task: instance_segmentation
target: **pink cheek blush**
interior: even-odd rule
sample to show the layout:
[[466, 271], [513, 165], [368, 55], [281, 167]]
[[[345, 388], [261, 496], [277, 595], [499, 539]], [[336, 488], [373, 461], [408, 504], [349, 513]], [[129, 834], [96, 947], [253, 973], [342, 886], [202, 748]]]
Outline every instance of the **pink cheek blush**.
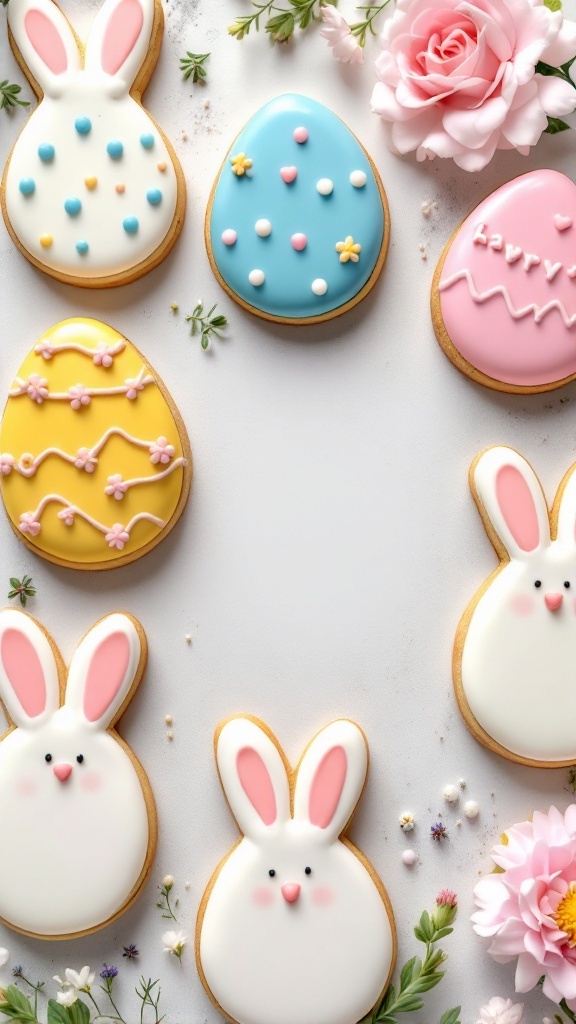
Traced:
[[528, 616], [534, 613], [536, 609], [536, 602], [533, 596], [526, 594], [518, 594], [511, 598], [511, 608], [518, 616]]
[[102, 776], [96, 772], [86, 772], [81, 779], [81, 784], [84, 789], [89, 792], [94, 792], [99, 790], [102, 788], [103, 782]]
[[321, 907], [329, 906], [334, 900], [334, 892], [329, 886], [317, 886], [312, 890], [311, 899], [314, 905]]
[[274, 892], [269, 888], [261, 886], [263, 887], [256, 887], [252, 893], [252, 901], [255, 905], [263, 907], [271, 905], [274, 901]]
[[30, 778], [22, 778], [17, 781], [15, 787], [17, 795], [24, 799], [34, 796], [37, 792], [37, 783]]

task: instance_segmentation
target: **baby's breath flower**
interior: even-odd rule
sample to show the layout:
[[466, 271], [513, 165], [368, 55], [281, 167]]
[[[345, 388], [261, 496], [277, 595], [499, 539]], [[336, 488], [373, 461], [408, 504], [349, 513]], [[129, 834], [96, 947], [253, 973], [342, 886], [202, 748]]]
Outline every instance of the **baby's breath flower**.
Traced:
[[183, 951], [188, 939], [186, 935], [182, 930], [177, 931], [168, 931], [163, 934], [161, 938], [165, 952], [172, 954], [181, 962]]

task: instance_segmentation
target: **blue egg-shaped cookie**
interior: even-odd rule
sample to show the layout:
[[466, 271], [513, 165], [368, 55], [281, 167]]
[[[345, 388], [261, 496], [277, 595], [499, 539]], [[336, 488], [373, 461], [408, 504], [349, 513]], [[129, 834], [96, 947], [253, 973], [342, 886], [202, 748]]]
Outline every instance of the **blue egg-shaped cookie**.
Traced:
[[254, 115], [231, 146], [214, 187], [206, 215], [206, 243], [212, 267], [222, 286], [243, 306], [266, 319], [297, 324], [317, 322], [342, 314], [362, 299], [373, 286], [385, 262], [389, 235], [389, 213], [383, 185], [373, 162], [354, 135], [335, 113], [316, 101], [299, 94], [285, 94], [267, 103]]

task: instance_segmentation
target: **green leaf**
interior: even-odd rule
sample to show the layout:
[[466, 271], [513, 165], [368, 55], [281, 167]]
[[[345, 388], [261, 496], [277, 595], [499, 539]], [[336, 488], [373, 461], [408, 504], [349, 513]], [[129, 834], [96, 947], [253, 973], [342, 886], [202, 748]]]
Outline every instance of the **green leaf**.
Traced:
[[447, 1011], [443, 1015], [440, 1021], [440, 1024], [460, 1024], [459, 1018], [461, 1007], [459, 1006]]
[[12, 587], [16, 589], [20, 586], [20, 581], [16, 578], [12, 577], [11, 579], [10, 577], [10, 583]]
[[68, 1009], [71, 1024], [90, 1024], [90, 1011], [87, 1005], [79, 999]]
[[405, 964], [401, 972], [400, 983], [401, 992], [405, 991], [411, 983], [419, 974], [422, 968], [422, 964], [418, 957], [414, 957]]
[[549, 9], [554, 12], [560, 11], [562, 8], [562, 4], [561, 0], [544, 0], [544, 5]]
[[432, 939], [434, 929], [429, 915], [427, 911], [423, 911], [422, 915], [421, 915], [418, 927], [419, 931], [424, 937], [421, 941], [430, 942]]
[[544, 132], [546, 133], [554, 135], [567, 130], [570, 130], [570, 125], [559, 118], [553, 117], [548, 117], [548, 125]]
[[433, 937], [433, 941], [436, 942], [445, 937], [453, 933], [453, 928], [448, 926], [438, 929], [440, 930], [435, 931]]
[[35, 1019], [29, 999], [14, 985], [9, 985], [5, 990], [5, 994], [12, 1007], [24, 1013], [29, 1014], [31, 1020]]
[[47, 1024], [71, 1024], [71, 1018], [67, 1007], [60, 1004], [55, 999], [50, 999], [48, 1002], [47, 1019]]
[[295, 26], [295, 20], [293, 14], [286, 12], [281, 14], [274, 16], [267, 21], [265, 28], [266, 32], [270, 34], [271, 41], [280, 42], [285, 42], [292, 36]]

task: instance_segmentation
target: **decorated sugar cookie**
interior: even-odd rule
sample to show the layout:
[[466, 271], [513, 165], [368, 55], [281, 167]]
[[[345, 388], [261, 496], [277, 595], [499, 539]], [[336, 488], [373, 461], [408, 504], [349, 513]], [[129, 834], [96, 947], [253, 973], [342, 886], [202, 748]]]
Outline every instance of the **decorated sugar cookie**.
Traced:
[[0, 697], [10, 725], [0, 744], [0, 816], [4, 824], [0, 849], [0, 920], [14, 929], [42, 938], [70, 938], [99, 928], [119, 915], [136, 899], [150, 869], [156, 845], [156, 816], [153, 796], [145, 772], [124, 740], [113, 729], [138, 685], [146, 662], [146, 640], [140, 625], [127, 614], [113, 613], [100, 620], [81, 641], [66, 671], [57, 647], [37, 622], [25, 613], [11, 609], [0, 611]]
[[0, 491], [13, 529], [31, 550], [51, 561], [77, 569], [104, 569], [126, 564], [155, 547], [175, 525], [187, 501], [191, 476], [191, 454], [184, 424], [165, 387], [146, 360], [130, 342], [111, 327], [94, 320], [78, 318], [65, 321], [48, 330], [26, 357], [11, 387], [0, 427]]
[[355, 1024], [375, 1005], [388, 982], [395, 960], [395, 936], [392, 912], [386, 892], [369, 861], [343, 836], [365, 785], [369, 754], [363, 733], [352, 721], [338, 720], [325, 727], [308, 746], [296, 770], [292, 772], [275, 738], [262, 723], [245, 716], [227, 720], [215, 733], [216, 758], [223, 789], [243, 836], [215, 871], [201, 902], [196, 931], [197, 966], [204, 985], [213, 1002], [231, 1021], [248, 1024]]
[[576, 763], [576, 553], [576, 465], [572, 466], [560, 484], [550, 516], [541, 486], [532, 469], [520, 454], [508, 447], [493, 447], [480, 454], [470, 469], [470, 485], [484, 524], [501, 563], [472, 599], [459, 625], [454, 648], [454, 681], [457, 698], [466, 723], [478, 740], [505, 757], [524, 764], [553, 767]]
[[576, 377], [576, 188], [573, 182], [555, 170], [538, 170], [519, 176], [490, 195], [471, 213], [447, 244], [435, 273], [432, 290], [432, 314], [436, 335], [443, 349], [456, 366], [474, 380], [489, 387], [508, 392], [540, 392], [559, 387]]
[[373, 286], [385, 261], [389, 236], [389, 218], [386, 196], [376, 168], [358, 140], [336, 115], [315, 100], [296, 94], [285, 94], [264, 105], [251, 119], [235, 141], [222, 166], [209, 203], [206, 219], [206, 243], [212, 267], [224, 289], [245, 308], [266, 319], [297, 324], [317, 322], [339, 315], [358, 303]]
[[182, 227], [185, 209], [185, 187], [182, 172], [172, 147], [150, 115], [141, 107], [141, 96], [151, 76], [161, 46], [163, 15], [160, 0], [105, 0], [95, 18], [85, 46], [80, 43], [59, 7], [51, 0], [13, 0], [8, 9], [10, 40], [16, 57], [40, 101], [17, 140], [5, 170], [1, 195], [3, 215], [10, 233], [25, 256], [40, 269], [62, 281], [87, 287], [118, 285], [135, 279], [157, 266], [172, 247]]

